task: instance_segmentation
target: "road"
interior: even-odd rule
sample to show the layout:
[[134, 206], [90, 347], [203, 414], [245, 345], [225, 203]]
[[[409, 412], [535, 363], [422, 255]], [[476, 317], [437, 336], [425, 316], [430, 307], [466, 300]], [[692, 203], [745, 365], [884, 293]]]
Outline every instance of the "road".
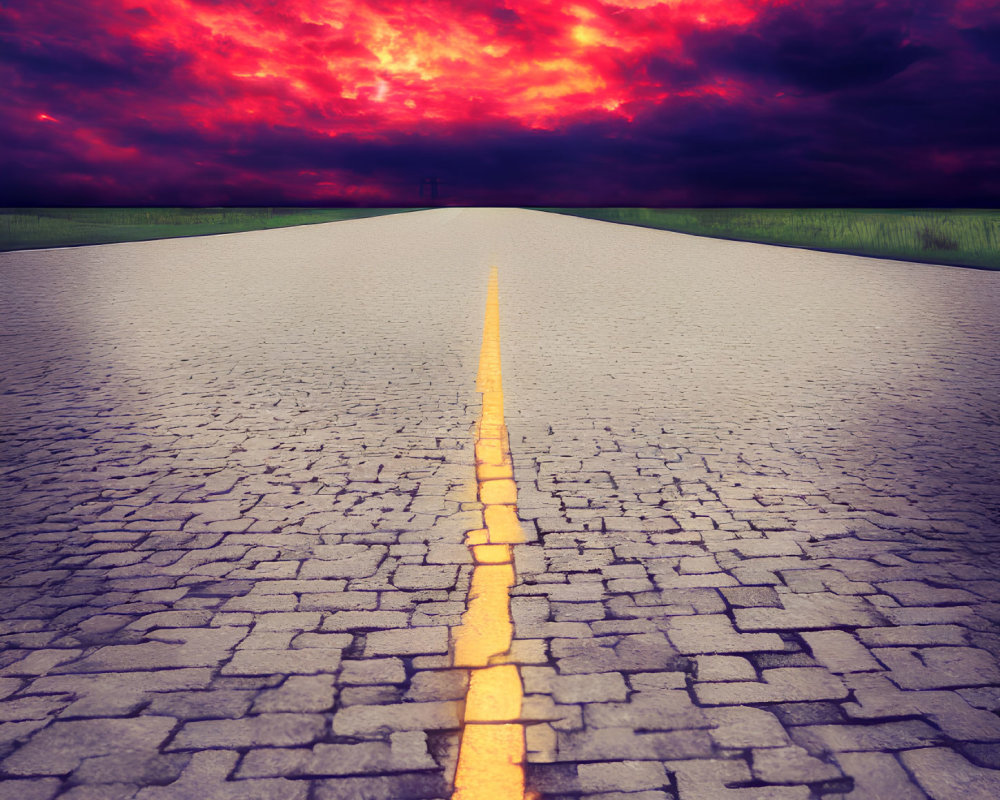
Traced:
[[611, 800], [986, 799], [1000, 795], [1000, 563], [995, 548], [1000, 535], [1000, 274], [709, 240], [521, 210], [444, 209], [258, 233], [0, 255], [3, 439], [0, 622], [0, 800], [450, 798], [470, 670], [453, 662], [474, 565], [465, 535], [483, 526], [475, 469], [476, 387], [488, 267], [498, 266], [504, 403], [524, 544], [514, 544], [513, 644], [507, 660], [521, 671], [526, 787], [544, 797]]

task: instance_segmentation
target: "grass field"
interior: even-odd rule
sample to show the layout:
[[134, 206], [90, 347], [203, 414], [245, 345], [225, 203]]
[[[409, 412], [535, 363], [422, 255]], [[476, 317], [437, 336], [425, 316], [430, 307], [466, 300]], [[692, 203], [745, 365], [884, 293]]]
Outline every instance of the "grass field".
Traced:
[[913, 261], [992, 269], [1000, 269], [1000, 210], [984, 210], [738, 209], [573, 208], [544, 208], [540, 210], [719, 238], [750, 241]]
[[134, 241], [226, 233], [353, 219], [413, 210], [409, 209], [215, 208], [105, 208], [15, 209], [0, 209], [0, 251]]
[[[541, 208], [546, 211], [719, 238], [777, 244], [905, 260], [1000, 270], [1000, 210], [730, 209], [576, 208]], [[236, 232], [353, 219], [402, 212], [416, 209], [214, 208], [76, 208], [72, 209], [0, 209], [0, 251], [132, 241]]]

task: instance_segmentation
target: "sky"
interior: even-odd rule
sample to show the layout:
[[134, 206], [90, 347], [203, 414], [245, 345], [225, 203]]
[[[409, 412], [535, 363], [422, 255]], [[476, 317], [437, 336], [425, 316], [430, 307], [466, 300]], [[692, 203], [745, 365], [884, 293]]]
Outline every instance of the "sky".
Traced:
[[562, 206], [1000, 207], [1000, 0], [251, 0], [5, 0], [0, 9], [0, 205], [291, 205], [426, 206], [433, 177], [441, 204]]

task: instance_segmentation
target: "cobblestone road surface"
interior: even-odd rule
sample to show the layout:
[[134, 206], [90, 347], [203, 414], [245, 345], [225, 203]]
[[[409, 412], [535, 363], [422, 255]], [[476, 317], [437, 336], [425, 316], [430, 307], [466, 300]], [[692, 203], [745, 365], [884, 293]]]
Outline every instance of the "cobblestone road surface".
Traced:
[[506, 411], [527, 544], [515, 546], [518, 577], [511, 603], [525, 696], [530, 786], [549, 798], [604, 800], [993, 799], [1000, 794], [1000, 490], [1000, 275], [715, 241], [524, 211], [451, 209], [262, 233], [2, 255], [3, 556], [0, 592], [0, 800], [292, 800], [448, 798], [468, 677], [451, 666], [450, 646], [465, 605], [472, 562], [462, 537], [483, 523], [474, 480], [475, 378], [488, 264], [499, 266]]

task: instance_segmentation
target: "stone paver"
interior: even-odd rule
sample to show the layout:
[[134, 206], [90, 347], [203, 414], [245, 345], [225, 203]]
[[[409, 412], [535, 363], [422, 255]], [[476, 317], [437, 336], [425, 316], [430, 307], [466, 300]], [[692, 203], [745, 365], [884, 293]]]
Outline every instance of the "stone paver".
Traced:
[[[950, 800], [997, 796], [1000, 783], [1000, 555], [1000, 370], [999, 275], [700, 239], [524, 211], [444, 210], [257, 234], [1, 255], [0, 472], [0, 800], [326, 800], [350, 797], [441, 800], [450, 796], [468, 676], [451, 661], [474, 565], [464, 536], [485, 524], [474, 478], [473, 430], [481, 400], [475, 389], [487, 265], [499, 265], [505, 402], [520, 516], [528, 544], [514, 545], [513, 646], [505, 659], [521, 667], [528, 787], [558, 800]], [[489, 491], [508, 503], [513, 488], [504, 475]]]
[[[1000, 646], [996, 605], [1000, 588], [1000, 426], [999, 275], [708, 241], [642, 229], [627, 236], [611, 226], [571, 219], [555, 225], [519, 212], [506, 212], [512, 243], [498, 252], [505, 305], [505, 404], [522, 519], [536, 531], [539, 542], [523, 546], [515, 599], [515, 634], [547, 645], [554, 673], [543, 681], [525, 669], [534, 708], [551, 695], [549, 741], [529, 754], [528, 782], [555, 796], [587, 796], [580, 777], [634, 763], [667, 767], [667, 781], [634, 788], [681, 800], [836, 797], [897, 799], [966, 797], [945, 788], [951, 778], [972, 797], [996, 792]], [[690, 724], [692, 709], [705, 719], [708, 751], [669, 759], [649, 747], [649, 701], [639, 702], [638, 672], [677, 676], [691, 708], [676, 713]], [[595, 683], [619, 673], [632, 693], [626, 702], [561, 700], [554, 694], [562, 679], [593, 674]], [[654, 668], [609, 661], [615, 639], [664, 633], [674, 653]], [[593, 740], [594, 730], [615, 730], [614, 738]], [[562, 635], [557, 625], [587, 626]]]
[[[487, 242], [474, 247], [431, 234], [418, 214], [389, 226], [350, 223], [256, 234], [1, 255], [2, 403], [0, 643], [0, 797], [84, 800], [302, 800], [324, 796], [440, 796], [455, 766], [463, 682], [456, 701], [448, 656], [449, 630], [461, 620], [472, 562], [464, 533], [483, 524], [476, 497], [472, 429], [479, 407], [475, 389]], [[338, 784], [330, 759], [371, 750], [354, 771]], [[267, 754], [302, 752], [309, 758], [285, 760]], [[337, 739], [346, 725], [353, 745]]]

